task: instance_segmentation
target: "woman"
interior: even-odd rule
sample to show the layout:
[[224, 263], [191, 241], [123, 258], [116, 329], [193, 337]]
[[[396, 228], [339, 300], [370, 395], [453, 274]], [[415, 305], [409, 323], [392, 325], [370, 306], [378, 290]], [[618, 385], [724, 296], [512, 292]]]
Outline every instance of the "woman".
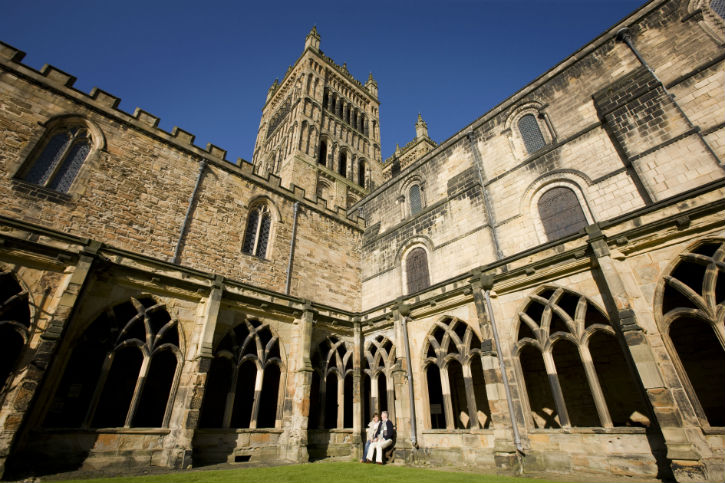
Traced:
[[370, 445], [372, 441], [380, 423], [378, 413], [374, 413], [372, 419], [369, 423], [367, 429], [367, 439], [365, 443], [364, 449], [361, 461], [361, 463], [366, 463], [366, 456]]

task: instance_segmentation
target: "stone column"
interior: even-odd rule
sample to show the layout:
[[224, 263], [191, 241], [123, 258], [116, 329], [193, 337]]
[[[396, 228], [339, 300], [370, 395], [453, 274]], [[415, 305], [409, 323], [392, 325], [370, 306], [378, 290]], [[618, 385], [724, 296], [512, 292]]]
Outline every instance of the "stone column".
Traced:
[[[505, 356], [496, 352], [493, 336], [492, 322], [487, 312], [484, 296], [484, 290], [491, 290], [493, 286], [493, 277], [489, 275], [483, 275], [478, 271], [471, 281], [471, 289], [482, 338], [481, 348], [482, 352], [481, 359], [488, 402], [491, 413], [491, 425], [494, 432], [494, 458], [496, 466], [502, 470], [509, 470], [521, 467], [514, 438], [514, 423], [521, 432], [522, 444], [528, 444], [525, 433], [525, 424], [519, 400], [511, 401], [511, 407], [514, 407], [516, 421], [512, 421], [511, 412], [504, 385], [499, 358]], [[513, 370], [508, 370], [509, 382], [511, 389], [511, 394], [519, 394]]]
[[192, 448], [193, 438], [200, 419], [200, 413], [209, 372], [213, 358], [213, 341], [218, 319], [224, 287], [224, 280], [222, 276], [216, 276], [212, 283], [209, 295], [204, 302], [203, 312], [196, 326], [200, 328], [198, 341], [188, 353], [175, 399], [174, 407], [169, 424], [170, 432], [165, 438], [162, 464], [174, 468], [185, 468], [192, 464]]
[[597, 223], [586, 228], [596, 270], [595, 275], [599, 275], [601, 292], [604, 298], [610, 302], [616, 312], [613, 322], [617, 322], [636, 370], [650, 403], [656, 420], [667, 448], [667, 458], [678, 482], [707, 480], [707, 474], [700, 452], [688, 435], [683, 417], [671, 389], [665, 384], [661, 364], [665, 362], [657, 360], [642, 328], [638, 325], [636, 316], [632, 303], [632, 296], [626, 288], [625, 284], [612, 259], [606, 239]]
[[[100, 242], [90, 241], [79, 255], [77, 263], [72, 271], [67, 266], [66, 273], [65, 286], [59, 288], [58, 301], [52, 316], [45, 330], [40, 336], [40, 341], [33, 357], [20, 379], [15, 381], [15, 388], [7, 394], [0, 413], [0, 476], [4, 473], [7, 458], [14, 447], [22, 447], [23, 441], [27, 436], [27, 430], [40, 424], [40, 418], [43, 414], [42, 408], [48, 404], [62, 375], [57, 373], [55, 378], [45, 378], [50, 365], [54, 359], [61, 341], [61, 337], [73, 314], [84, 289], [87, 285], [93, 264], [102, 246]], [[45, 377], [42, 394], [37, 390]], [[29, 413], [32, 403], [37, 409]], [[24, 424], [25, 432], [19, 431]], [[57, 366], [54, 372], [60, 372]]]
[[362, 369], [362, 361], [364, 346], [360, 319], [356, 318], [353, 322], [354, 333], [353, 344], [353, 443], [353, 453], [357, 459], [362, 459], [363, 442], [365, 441], [364, 426], [363, 404]]
[[411, 462], [414, 457], [414, 452], [417, 445], [417, 435], [412, 432], [412, 424], [416, 417], [415, 407], [411, 403], [410, 393], [412, 389], [408, 374], [409, 367], [405, 356], [407, 343], [405, 339], [403, 326], [406, 322], [405, 318], [409, 313], [409, 307], [399, 302], [394, 306], [393, 310], [396, 353], [396, 360], [392, 373], [395, 396], [395, 420], [397, 437], [396, 444], [396, 455], [401, 455], [405, 461]]
[[[289, 419], [285, 417], [284, 426], [288, 432], [285, 459], [299, 463], [309, 461], [308, 444], [308, 429], [310, 410], [320, 410], [320, 408], [310, 408], [310, 400], [311, 390], [320, 390], [311, 387], [312, 381], [313, 369], [310, 358], [314, 313], [310, 307], [310, 303], [306, 301], [303, 313], [295, 322], [297, 326], [297, 348], [294, 359], [289, 360], [294, 367], [289, 368], [288, 388], [284, 408], [291, 406], [291, 412]], [[289, 413], [285, 409], [285, 416]]]

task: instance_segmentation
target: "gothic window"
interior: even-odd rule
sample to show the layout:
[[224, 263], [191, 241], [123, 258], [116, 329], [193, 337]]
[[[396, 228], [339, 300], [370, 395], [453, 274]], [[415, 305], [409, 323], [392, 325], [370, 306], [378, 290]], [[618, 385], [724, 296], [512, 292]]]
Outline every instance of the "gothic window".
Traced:
[[29, 164], [20, 176], [24, 181], [62, 192], [68, 192], [81, 167], [91, 151], [92, 147], [92, 139], [89, 129], [84, 126], [78, 125], [74, 126], [65, 126], [50, 130], [43, 138], [40, 143], [41, 148], [32, 157]]
[[528, 153], [532, 154], [544, 147], [546, 143], [542, 134], [538, 123], [533, 114], [526, 114], [519, 119], [518, 124], [519, 131], [523, 140]]
[[426, 250], [421, 247], [416, 247], [408, 253], [406, 260], [406, 270], [408, 293], [412, 294], [426, 288], [430, 285], [429, 274]]
[[[324, 339], [318, 346], [312, 357], [312, 364], [315, 371], [312, 379], [317, 386], [313, 385], [311, 390], [314, 400], [319, 404], [310, 406], [310, 429], [325, 428], [329, 429], [346, 427], [346, 423], [352, 425], [352, 351], [347, 343], [332, 334]], [[351, 382], [346, 382], [349, 375]]]
[[266, 258], [267, 247], [269, 239], [271, 227], [271, 214], [269, 208], [266, 204], [261, 204], [251, 210], [249, 214], [243, 243], [242, 252], [251, 255], [261, 258]]
[[564, 187], [554, 187], [540, 196], [538, 203], [538, 208], [540, 219], [548, 240], [555, 240], [577, 232], [588, 225], [587, 220], [576, 195], [572, 189]]
[[341, 151], [339, 159], [338, 171], [341, 176], [346, 177], [347, 171], [347, 154], [345, 151]]
[[676, 366], [682, 382], [699, 418], [711, 426], [725, 426], [725, 385], [712, 382], [725, 380], [725, 325], [723, 321], [725, 310], [725, 277], [723, 268], [725, 261], [725, 243], [719, 240], [706, 242], [681, 255], [669, 274], [663, 277], [657, 297], [663, 330], [667, 335], [667, 344]]
[[713, 11], [718, 14], [721, 18], [725, 19], [725, 0], [710, 0], [709, 4]]
[[481, 360], [480, 339], [467, 323], [454, 317], [446, 317], [436, 322], [426, 338], [424, 349], [424, 364], [428, 393], [428, 411], [429, 421], [428, 426], [432, 429], [465, 429], [488, 428], [491, 424], [491, 414], [486, 393]]
[[366, 169], [366, 164], [364, 160], [360, 159], [358, 162], [358, 185], [362, 187], [365, 187]]
[[649, 426], [649, 412], [630, 370], [616, 332], [603, 312], [585, 297], [561, 288], [543, 288], [530, 297], [523, 311], [518, 314], [519, 321], [517, 340], [513, 351], [518, 361], [530, 412], [530, 420], [536, 428], [556, 428], [574, 426]]
[[364, 403], [364, 417], [367, 422], [375, 411], [379, 414], [383, 411], [388, 411], [390, 420], [395, 422], [394, 388], [392, 381], [391, 369], [395, 363], [395, 348], [392, 342], [386, 336], [378, 335], [366, 344], [365, 352], [363, 357]]
[[318, 156], [318, 164], [320, 164], [324, 166], [326, 166], [327, 156], [327, 143], [325, 140], [321, 140], [320, 143], [319, 151]]
[[11, 271], [1, 271], [0, 276], [0, 397], [5, 393], [4, 388], [11, 378], [18, 363], [23, 350], [29, 338], [30, 316], [28, 291], [22, 288]]
[[256, 319], [248, 319], [228, 331], [214, 351], [214, 358], [209, 371], [200, 418], [200, 426], [211, 428], [274, 428], [280, 420], [278, 413], [282, 369], [283, 365], [280, 355], [278, 337], [274, 335], [268, 325], [264, 325]]
[[422, 210], [422, 203], [420, 185], [415, 184], [409, 188], [409, 195], [410, 213], [412, 217]]
[[182, 359], [177, 322], [171, 319], [164, 305], [145, 295], [107, 309], [85, 331], [75, 345], [45, 420], [46, 427], [166, 427], [170, 417], [176, 384], [181, 370]]

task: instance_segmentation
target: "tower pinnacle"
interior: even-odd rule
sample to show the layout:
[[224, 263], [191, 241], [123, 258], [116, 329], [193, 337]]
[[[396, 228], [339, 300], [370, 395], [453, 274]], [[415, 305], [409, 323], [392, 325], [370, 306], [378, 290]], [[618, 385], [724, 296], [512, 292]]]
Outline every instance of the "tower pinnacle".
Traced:
[[320, 36], [315, 26], [314, 25], [306, 37], [305, 44], [305, 50], [309, 48], [314, 51], [319, 51], [320, 40]]
[[416, 138], [428, 137], [427, 123], [422, 119], [422, 117], [421, 113], [418, 113], [418, 118], [415, 126], [416, 130]]

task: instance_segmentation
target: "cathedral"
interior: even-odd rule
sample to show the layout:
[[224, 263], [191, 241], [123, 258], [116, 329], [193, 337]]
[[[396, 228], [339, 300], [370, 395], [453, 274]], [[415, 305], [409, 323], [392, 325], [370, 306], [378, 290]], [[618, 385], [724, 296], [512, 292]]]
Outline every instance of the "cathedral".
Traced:
[[158, 117], [141, 109], [120, 111], [118, 98], [100, 89], [77, 91], [74, 76], [48, 64], [38, 71], [22, 63], [24, 52], [0, 41], [0, 472], [7, 478], [74, 470], [154, 466], [181, 468], [219, 463], [276, 463], [361, 457], [365, 427], [373, 412], [388, 411], [397, 433], [388, 460], [404, 464], [465, 465], [494, 473], [618, 475], [703, 482], [724, 481], [725, 462], [725, 3], [721, 0], [652, 0], [444, 141], [431, 140], [423, 116], [410, 115], [415, 137], [381, 159], [378, 84], [372, 75], [363, 82], [321, 51], [321, 36], [314, 27], [300, 44], [302, 54], [266, 95], [252, 160], [228, 161], [224, 148], [194, 145], [194, 135], [180, 129], [161, 130]]

